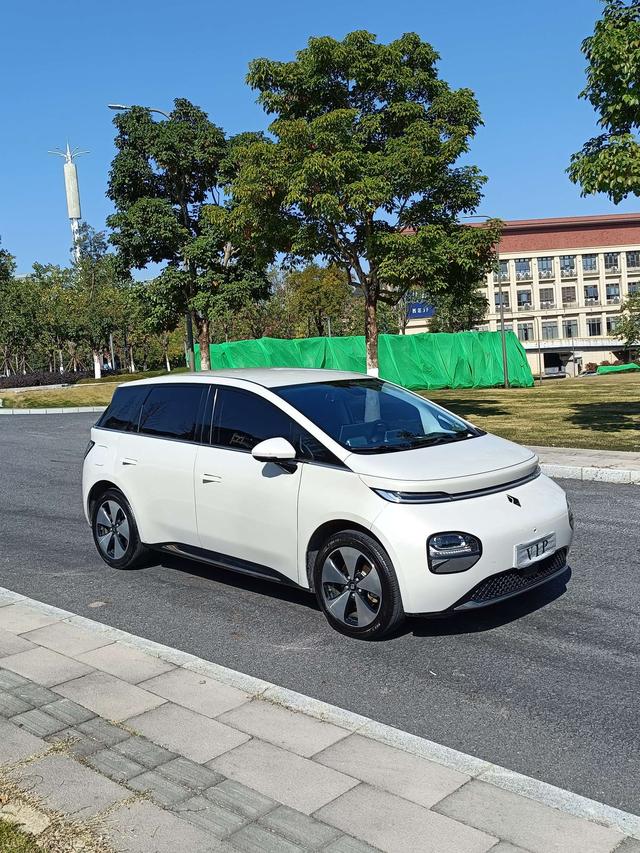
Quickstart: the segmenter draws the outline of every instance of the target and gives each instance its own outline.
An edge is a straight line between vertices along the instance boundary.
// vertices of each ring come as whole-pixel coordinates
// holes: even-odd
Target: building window
[[[529,258],[521,258],[515,260],[516,279],[527,279],[531,278],[531,263]]]
[[[569,286],[565,287],[562,287],[562,300],[563,306],[572,305],[576,304],[576,288],[573,286]]]
[[[601,322],[600,318],[592,318],[587,318],[587,332],[589,336],[601,336]]]
[[[554,288],[541,288],[539,292],[540,308],[547,308],[554,307],[555,300],[554,295]]]
[[[553,278],[554,274],[553,265],[553,257],[549,256],[537,258],[537,265],[539,278],[543,279],[546,278]]]
[[[546,340],[558,339],[558,326],[556,321],[542,321],[542,338]]]
[[[528,341],[533,340],[533,323],[529,322],[527,323],[519,323],[517,329],[518,327],[518,338],[522,341]]]
[[[473,327],[472,331],[477,332],[488,332],[489,330],[489,326],[485,324],[486,325],[480,325]]]
[[[559,260],[560,264],[561,276],[565,277],[568,276],[576,276],[576,255],[562,255]]]
[[[598,267],[596,254],[586,254],[582,256],[582,262],[583,272],[590,273],[597,272]]]
[[[620,287],[619,283],[608,283],[606,287],[606,296],[608,304],[616,304],[620,302]]]
[[[626,252],[626,260],[628,269],[635,269],[640,268],[640,250],[634,250]]]
[[[518,290],[517,293],[517,298],[518,306],[519,310],[531,307],[532,299],[532,294],[531,290]]]
[[[613,316],[607,316],[606,321],[606,327],[608,333],[613,333],[617,328],[620,324],[622,319],[618,314]]]
[[[640,281],[634,281],[632,282],[628,282],[628,293],[631,297],[631,295],[636,295],[640,293]]]
[[[585,302],[588,304],[592,304],[597,303],[599,298],[598,289],[597,285],[585,285],[584,290]]]
[[[495,293],[495,304],[496,310],[500,310],[501,302],[505,309],[509,309],[510,300],[509,291],[504,291],[501,293]]]
[[[494,274],[494,281],[498,282],[505,281],[509,279],[509,265],[508,260],[500,260],[498,272]]]
[[[577,337],[578,333],[578,322],[577,318],[572,318],[568,319],[562,319],[562,333],[564,338],[570,338]]]
[[[619,269],[619,252],[605,252],[604,255],[604,261],[605,271],[610,272],[617,272]]]

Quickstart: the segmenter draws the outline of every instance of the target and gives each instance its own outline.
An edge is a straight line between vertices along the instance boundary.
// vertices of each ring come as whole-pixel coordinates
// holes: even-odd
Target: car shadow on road
[[[416,637],[449,636],[484,632],[506,625],[543,608],[564,595],[572,571],[568,567],[564,574],[547,584],[501,603],[471,611],[462,611],[425,617],[409,617],[399,631],[381,638],[382,643],[387,639],[397,638],[411,634]],[[320,611],[315,595],[297,587],[268,581],[179,557],[159,554],[152,564],[175,570],[198,579],[215,583],[303,606],[311,610]]]
[[[320,609],[313,594],[301,588],[283,583],[274,582],[236,572],[220,567],[194,561],[184,558],[158,553],[153,556],[153,565],[171,569],[207,581],[214,583],[245,590],[272,598],[299,604],[316,611]]]
[[[546,584],[500,603],[470,611],[459,611],[455,613],[439,615],[429,618],[409,618],[400,634],[412,633],[415,637],[446,636],[477,633],[492,630],[518,620],[545,607],[565,594],[572,572],[568,567],[562,576]]]

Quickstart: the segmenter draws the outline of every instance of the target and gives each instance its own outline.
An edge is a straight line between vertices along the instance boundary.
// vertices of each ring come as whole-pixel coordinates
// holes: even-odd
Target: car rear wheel
[[[95,545],[102,559],[110,566],[120,569],[131,569],[142,565],[149,551],[141,542],[132,510],[124,495],[118,489],[112,488],[102,493],[92,504],[92,529]]]
[[[398,628],[404,620],[404,613],[398,581],[390,559],[380,544],[368,534],[354,530],[345,530],[331,536],[318,554],[314,569],[314,585],[319,603],[329,623],[339,632],[358,639],[378,639]]]

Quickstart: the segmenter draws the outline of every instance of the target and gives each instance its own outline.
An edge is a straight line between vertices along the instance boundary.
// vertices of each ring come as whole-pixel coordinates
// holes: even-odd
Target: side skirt
[[[154,550],[186,558],[245,575],[293,587],[309,591],[273,568],[249,561],[194,546],[177,543],[161,543],[150,547]]]

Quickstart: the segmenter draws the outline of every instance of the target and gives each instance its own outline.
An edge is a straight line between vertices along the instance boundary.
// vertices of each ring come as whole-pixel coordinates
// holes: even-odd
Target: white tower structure
[[[64,158],[64,176],[68,215],[71,226],[74,257],[77,262],[80,258],[80,246],[79,242],[80,232],[81,210],[77,169],[74,160],[79,155],[89,153],[78,149],[71,150],[68,141],[65,151],[58,150],[49,152]]]

